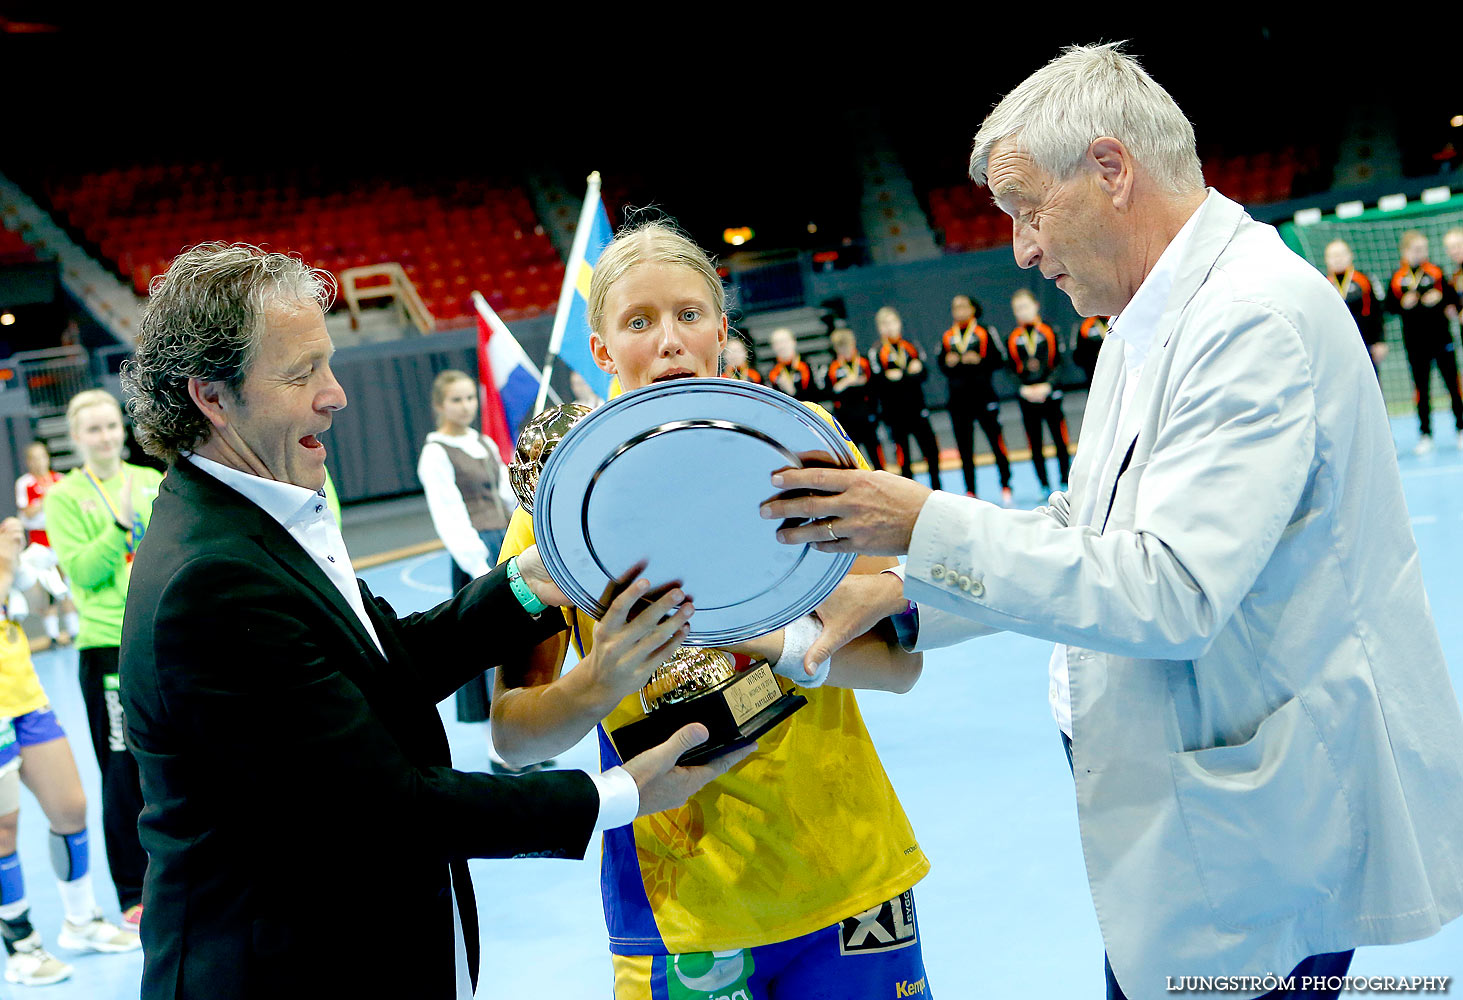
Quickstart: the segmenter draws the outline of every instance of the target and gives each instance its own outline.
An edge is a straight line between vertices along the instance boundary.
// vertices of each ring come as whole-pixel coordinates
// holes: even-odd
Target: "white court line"
[[[402,583],[412,588],[429,593],[435,594],[450,595],[452,592],[449,586],[438,584],[429,584],[416,581],[412,577],[413,572],[422,565],[437,558],[441,554],[437,552],[431,552],[415,558],[408,562],[402,569],[399,575]]]
[[[1418,525],[1435,524],[1438,520],[1437,515],[1419,515],[1411,518],[1411,524]]]

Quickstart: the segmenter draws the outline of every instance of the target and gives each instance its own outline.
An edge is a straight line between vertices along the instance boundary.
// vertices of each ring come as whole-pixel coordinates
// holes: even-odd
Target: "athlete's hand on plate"
[[[811,674],[823,660],[831,659],[838,650],[854,639],[864,634],[884,619],[903,612],[909,607],[903,595],[903,583],[897,575],[885,572],[863,573],[854,572],[846,575],[835,590],[815,611],[822,624],[822,633],[809,649],[804,659],[804,669]]]
[[[649,679],[654,670],[677,651],[689,633],[689,621],[695,610],[690,599],[675,583],[653,591],[649,581],[637,576],[645,568],[642,564],[634,567],[606,592],[605,599],[617,591],[603,618],[594,625],[594,647],[578,669],[586,669],[597,687],[616,703],[625,696],[639,690]]]

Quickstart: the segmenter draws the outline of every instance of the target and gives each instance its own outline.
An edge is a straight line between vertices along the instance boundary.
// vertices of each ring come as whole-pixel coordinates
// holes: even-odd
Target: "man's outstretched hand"
[[[778,497],[761,505],[762,517],[771,519],[810,518],[810,523],[778,530],[778,540],[788,544],[810,544],[824,552],[856,552],[868,555],[899,555],[907,553],[916,519],[932,491],[916,482],[881,471],[802,468],[773,473],[771,485],[783,490],[810,490],[829,495]]]
[[[644,752],[624,763],[623,768],[635,779],[640,795],[639,817],[682,806],[693,795],[711,781],[730,770],[756,749],[756,743],[733,751],[700,765],[682,767],[675,764],[681,755],[704,742],[708,737],[708,730],[697,722],[680,729],[663,743]]]

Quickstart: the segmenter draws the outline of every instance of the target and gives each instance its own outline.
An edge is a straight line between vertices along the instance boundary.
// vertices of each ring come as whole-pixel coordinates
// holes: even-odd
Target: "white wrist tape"
[[[810,613],[788,624],[784,629],[782,654],[772,666],[775,673],[792,680],[801,687],[817,687],[822,685],[828,676],[832,659],[823,659],[813,677],[807,674],[803,664],[806,654],[822,633],[822,624]]]

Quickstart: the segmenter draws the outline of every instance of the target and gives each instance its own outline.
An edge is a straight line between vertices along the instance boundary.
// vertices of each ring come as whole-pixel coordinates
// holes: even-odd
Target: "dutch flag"
[[[511,460],[518,427],[532,415],[539,386],[540,372],[487,301],[477,292],[472,292],[472,299],[477,315],[477,346],[480,385],[482,398],[481,430],[494,441],[506,461]]]

